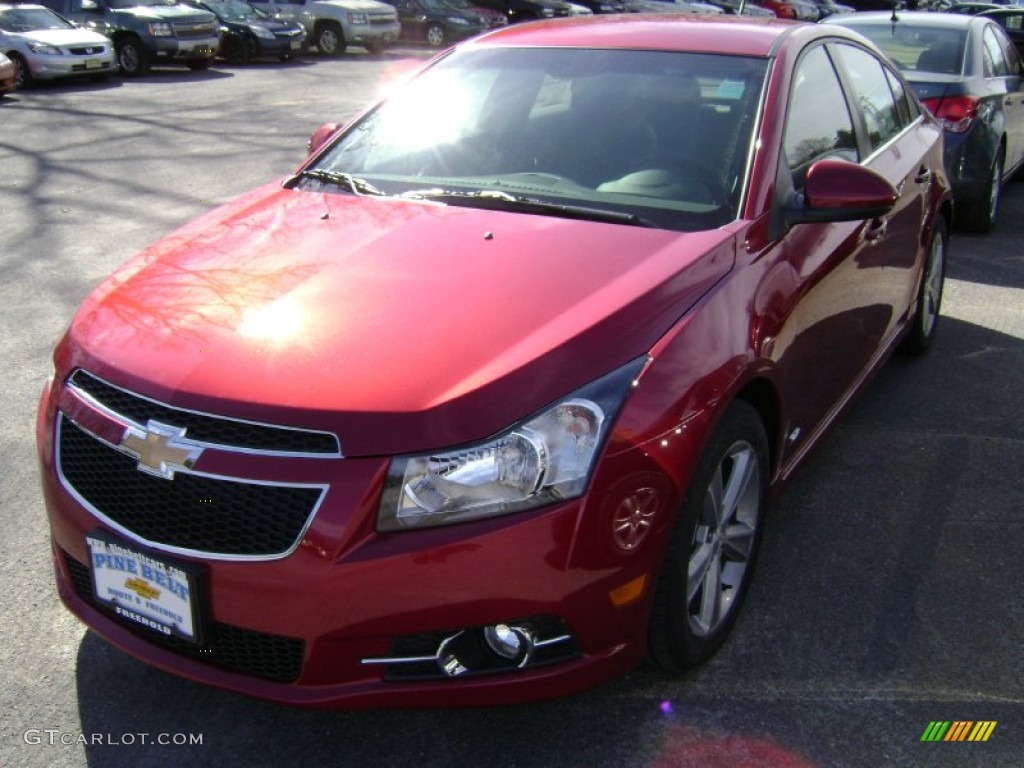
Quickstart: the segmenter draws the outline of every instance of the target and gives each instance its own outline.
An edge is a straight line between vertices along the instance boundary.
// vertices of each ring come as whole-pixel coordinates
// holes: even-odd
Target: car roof
[[[904,24],[909,26],[948,29],[963,29],[975,24],[980,23],[977,16],[951,13],[916,11],[900,11],[895,14],[897,20],[896,24]],[[829,17],[822,23],[842,25],[869,25],[874,26],[889,25],[893,23],[893,13],[889,11],[881,12],[860,12],[853,14],[847,14],[840,17]]]
[[[614,14],[551,20],[507,27],[477,38],[464,46],[493,46],[609,48],[701,52],[756,56],[770,56],[785,37],[797,31],[806,34],[817,25],[765,17],[712,16],[672,14]]]

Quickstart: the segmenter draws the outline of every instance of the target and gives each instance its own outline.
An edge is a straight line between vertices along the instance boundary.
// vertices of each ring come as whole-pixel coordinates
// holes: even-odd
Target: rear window
[[[962,72],[967,37],[966,30],[922,27],[909,27],[905,25],[860,25],[843,23],[847,27],[853,29],[871,40],[903,70],[910,72],[925,72],[938,74],[957,75]]]

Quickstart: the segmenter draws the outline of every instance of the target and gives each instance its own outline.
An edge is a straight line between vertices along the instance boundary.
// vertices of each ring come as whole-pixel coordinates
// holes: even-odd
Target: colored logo
[[[131,590],[143,598],[152,600],[158,598],[160,594],[160,590],[154,588],[146,581],[140,578],[133,578],[125,581],[124,587]]]
[[[940,741],[955,742],[961,742],[965,741],[978,742],[987,741],[997,725],[997,721],[931,721],[921,737],[920,742],[936,742]]]
[[[203,448],[183,438],[186,429],[173,427],[151,420],[147,424],[144,431],[132,426],[126,428],[119,446],[126,452],[138,460],[137,468],[142,472],[167,479],[173,479],[175,469],[190,469],[203,452]]]

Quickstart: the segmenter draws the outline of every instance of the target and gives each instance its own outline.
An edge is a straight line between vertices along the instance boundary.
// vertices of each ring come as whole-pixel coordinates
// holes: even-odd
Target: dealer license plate
[[[300,50],[302,46],[302,45],[301,41],[291,41],[290,46],[292,50]]]
[[[95,597],[124,620],[138,624],[165,636],[174,636],[198,643],[196,611],[197,599],[195,587],[196,571],[137,551],[102,532],[94,532],[87,536]]]
[[[85,59],[85,69],[98,69],[102,68],[103,61],[98,59]]]

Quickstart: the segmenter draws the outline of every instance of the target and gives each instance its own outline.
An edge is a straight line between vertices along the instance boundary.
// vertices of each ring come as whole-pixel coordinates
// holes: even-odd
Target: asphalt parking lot
[[[15,94],[0,103],[0,301],[3,392],[8,404],[0,415],[2,529],[0,533],[0,766],[271,766],[313,764],[376,766],[707,766],[794,768],[917,766],[1024,767],[1024,333],[1024,178],[1006,187],[1001,223],[988,237],[954,234],[942,324],[935,347],[924,360],[893,360],[796,478],[769,520],[755,582],[736,631],[713,662],[681,679],[668,679],[647,668],[591,692],[555,702],[483,710],[314,712],[286,709],[202,687],[146,667],[108,646],[63,610],[53,588],[47,533],[34,456],[34,410],[49,369],[49,351],[77,304],[104,275],[142,246],[236,194],[285,175],[301,160],[308,135],[322,121],[347,119],[428,55],[404,49],[376,57],[357,51],[338,59],[193,72],[167,69],[137,81],[53,85]],[[932,721],[992,721],[997,725],[984,743],[921,742]]]

